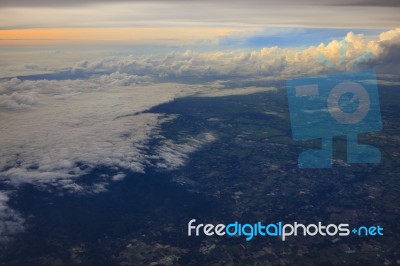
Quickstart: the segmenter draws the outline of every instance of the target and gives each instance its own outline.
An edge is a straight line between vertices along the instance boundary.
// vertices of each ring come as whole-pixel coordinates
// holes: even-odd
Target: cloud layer
[[[12,82],[14,89],[19,88],[23,91],[28,85],[29,93],[20,93],[25,102],[32,103],[24,105],[24,109],[30,108],[30,110],[21,110],[21,104],[3,106],[7,111],[2,113],[2,124],[0,128],[0,159],[1,179],[11,184],[28,183],[46,183],[55,184],[61,180],[68,180],[86,173],[98,165],[109,166],[115,166],[143,173],[148,139],[163,122],[168,121],[168,117],[161,114],[135,114],[155,105],[172,100],[175,97],[184,96],[187,92],[178,84],[170,84],[139,86],[131,85],[124,87],[117,87],[121,80],[107,76],[110,80],[102,82],[89,80],[85,81],[26,81],[12,80],[2,85],[5,91]],[[26,99],[31,92],[43,93],[40,98],[40,102]],[[7,98],[11,98],[18,92],[14,92]],[[60,93],[60,88],[64,88],[64,93]]]
[[[98,72],[118,73],[150,78],[158,82],[173,81],[184,81],[192,83],[196,81],[211,81],[227,79],[258,78],[283,79],[303,75],[312,75],[325,72],[342,70],[343,65],[346,70],[359,68],[368,64],[372,67],[384,69],[387,64],[399,64],[398,60],[392,59],[398,56],[396,49],[400,43],[400,28],[384,32],[375,37],[371,37],[350,32],[341,40],[333,40],[326,44],[322,43],[318,45],[299,48],[266,47],[259,50],[247,51],[233,51],[197,52],[188,50],[184,52],[172,52],[164,56],[141,56],[113,57],[90,62],[85,61],[72,67],[72,71],[79,71],[88,75]],[[386,72],[390,72],[390,68],[386,68]]]
[[[223,85],[225,81],[244,80],[283,80],[287,78],[305,75],[311,75],[340,70],[344,62],[347,69],[362,67],[380,67],[386,70],[385,74],[397,74],[399,69],[392,66],[400,61],[396,59],[400,39],[400,29],[384,32],[375,38],[348,33],[344,40],[334,40],[327,44],[322,44],[301,49],[270,47],[255,51],[243,52],[233,51],[204,53],[188,51],[170,53],[164,56],[144,56],[114,57],[93,61],[82,61],[56,75],[57,79],[22,80],[15,78],[0,82],[0,105],[2,124],[0,128],[0,163],[1,179],[11,184],[27,183],[55,183],[82,175],[98,165],[115,166],[143,173],[146,164],[147,144],[153,134],[158,134],[159,125],[174,118],[159,114],[140,113],[151,107],[181,97],[190,95],[209,96],[218,96],[251,93],[270,89],[253,87],[227,90]],[[164,159],[166,165],[180,165],[183,163],[174,163]],[[172,143],[166,142],[166,146],[160,152],[165,152]],[[199,83],[190,85],[176,82],[194,82]],[[70,79],[70,75],[82,77],[78,79]],[[197,147],[196,142],[190,141],[192,147]]]
[[[293,0],[272,0],[228,1],[224,0],[214,1],[184,1],[180,0],[160,1],[112,1],[108,0],[98,1],[91,0],[79,1],[58,1],[40,0],[36,1],[18,0],[7,0],[1,2],[0,21],[3,28],[16,28],[81,27],[130,27],[134,26],[149,27],[182,26],[186,27],[196,25],[215,27],[227,26],[242,27],[274,26],[305,27],[367,28],[385,28],[398,26],[399,20],[398,15],[400,6],[398,1],[392,0],[379,1],[363,0],[318,1],[314,0],[297,1]]]
[[[108,184],[126,178],[124,171],[144,172],[147,167],[168,170],[183,166],[191,153],[212,142],[219,136],[214,132],[200,132],[199,135],[176,140],[163,139],[161,130],[162,125],[173,120],[177,116],[142,112],[156,105],[170,101],[178,97],[193,96],[213,97],[276,90],[269,87],[233,87],[226,82],[233,84],[237,81],[256,81],[283,80],[292,77],[318,74],[340,70],[344,63],[346,69],[377,67],[389,76],[399,74],[398,50],[400,43],[400,28],[380,34],[375,38],[349,33],[344,40],[333,40],[329,43],[296,49],[292,48],[268,47],[255,51],[175,52],[164,55],[155,55],[103,58],[99,60],[84,60],[72,66],[49,68],[45,79],[38,76],[5,79],[0,82],[0,183],[11,190],[22,184],[29,183],[39,186],[49,186],[75,193],[99,193],[107,190]],[[0,238],[7,239],[12,234],[22,231],[24,221],[18,213],[8,207],[9,193],[3,190],[0,194]],[[82,185],[77,181],[80,176],[87,174],[100,166],[110,167],[116,173],[102,176],[91,184]],[[44,68],[31,62],[28,67],[35,71]],[[156,146],[149,147],[149,143],[154,138],[162,139]]]

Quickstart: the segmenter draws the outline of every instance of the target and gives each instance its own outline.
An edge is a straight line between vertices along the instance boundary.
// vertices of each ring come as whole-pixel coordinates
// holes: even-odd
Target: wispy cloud
[[[336,28],[374,28],[385,29],[399,26],[399,17],[400,5],[396,0],[376,1],[367,0],[351,1],[325,1],[309,0],[303,1],[289,0],[279,1],[275,0],[261,1],[257,0],[243,1],[228,1],[224,0],[216,1],[182,1],[178,0],[162,1],[95,1],[91,0],[79,1],[48,1],[44,0],[34,1],[20,0],[14,1],[8,0],[1,3],[0,16],[0,22],[1,28],[8,31],[0,32],[0,39],[16,39],[47,40],[51,39],[79,42],[90,40],[138,43],[148,42],[169,43],[173,40],[184,43],[205,39],[215,39],[228,32],[257,29],[275,26],[287,27]],[[9,31],[21,29],[25,31]]]
[[[193,137],[190,137],[184,140],[180,140],[180,142],[176,142],[171,140],[165,140],[160,146],[156,148],[155,153],[151,158],[156,161],[155,163],[155,167],[162,169],[170,170],[178,168],[185,164],[190,154],[202,147],[202,146],[210,143],[216,140],[216,136],[212,133],[206,132]]]

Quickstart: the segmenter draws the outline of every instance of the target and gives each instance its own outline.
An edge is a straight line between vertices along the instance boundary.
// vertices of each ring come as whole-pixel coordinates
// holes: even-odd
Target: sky
[[[109,184],[123,181],[127,171],[145,173],[147,169],[172,170],[183,166],[193,152],[218,140],[218,132],[201,132],[197,135],[171,139],[163,135],[162,126],[176,119],[174,115],[144,113],[148,109],[181,97],[217,97],[261,92],[273,93],[282,88],[271,85],[292,78],[338,72],[374,68],[378,74],[378,85],[399,86],[400,40],[399,1],[350,0],[304,1],[289,0],[211,1],[178,0],[122,1],[0,0],[0,242],[8,240],[28,227],[25,216],[9,206],[20,186],[27,183],[64,193],[90,194],[106,192]],[[91,184],[81,184],[78,179],[100,165],[108,167],[112,170]],[[154,140],[158,143],[150,149],[148,144]]]
[[[400,6],[399,2],[395,0],[376,1],[368,0],[327,0],[323,1],[313,0],[300,1],[292,0],[273,0],[227,1],[223,0],[213,1],[176,0],[124,1],[101,1],[85,0],[81,1],[41,0],[32,1],[24,0],[1,0],[0,5],[0,45],[88,44],[146,44],[169,45],[186,45],[198,42],[216,42],[221,37],[242,35],[244,37],[255,34],[270,35],[278,35],[287,31],[273,29],[277,28],[293,28],[378,29],[391,29],[398,26]]]

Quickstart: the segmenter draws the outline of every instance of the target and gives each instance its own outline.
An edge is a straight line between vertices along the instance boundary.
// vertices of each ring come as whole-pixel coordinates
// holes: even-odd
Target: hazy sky
[[[163,0],[153,1],[100,1],[86,0],[82,1],[18,0],[1,0],[0,5],[0,35],[1,45],[40,44],[45,44],[57,42],[66,43],[108,42],[112,43],[157,44],[189,44],[201,41],[211,42],[223,36],[256,34],[270,27],[301,28],[389,29],[398,27],[399,21],[400,6],[399,1],[392,0],[378,1],[364,0],[338,1],[330,0],[326,1],[310,0],[305,1],[287,0],[213,1],[208,0],[204,1]]]

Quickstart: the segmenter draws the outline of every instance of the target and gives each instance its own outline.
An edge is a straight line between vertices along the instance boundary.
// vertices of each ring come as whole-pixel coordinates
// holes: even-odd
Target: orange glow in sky
[[[187,28],[184,27],[180,28],[57,28],[35,29],[0,30],[0,45],[25,45],[63,43],[74,43],[79,44],[86,43],[109,42],[141,44],[151,43],[166,44],[172,45],[177,44],[190,44],[200,40],[207,40],[211,41],[220,36],[222,36],[234,31],[234,29],[224,28],[205,28],[193,27]]]

